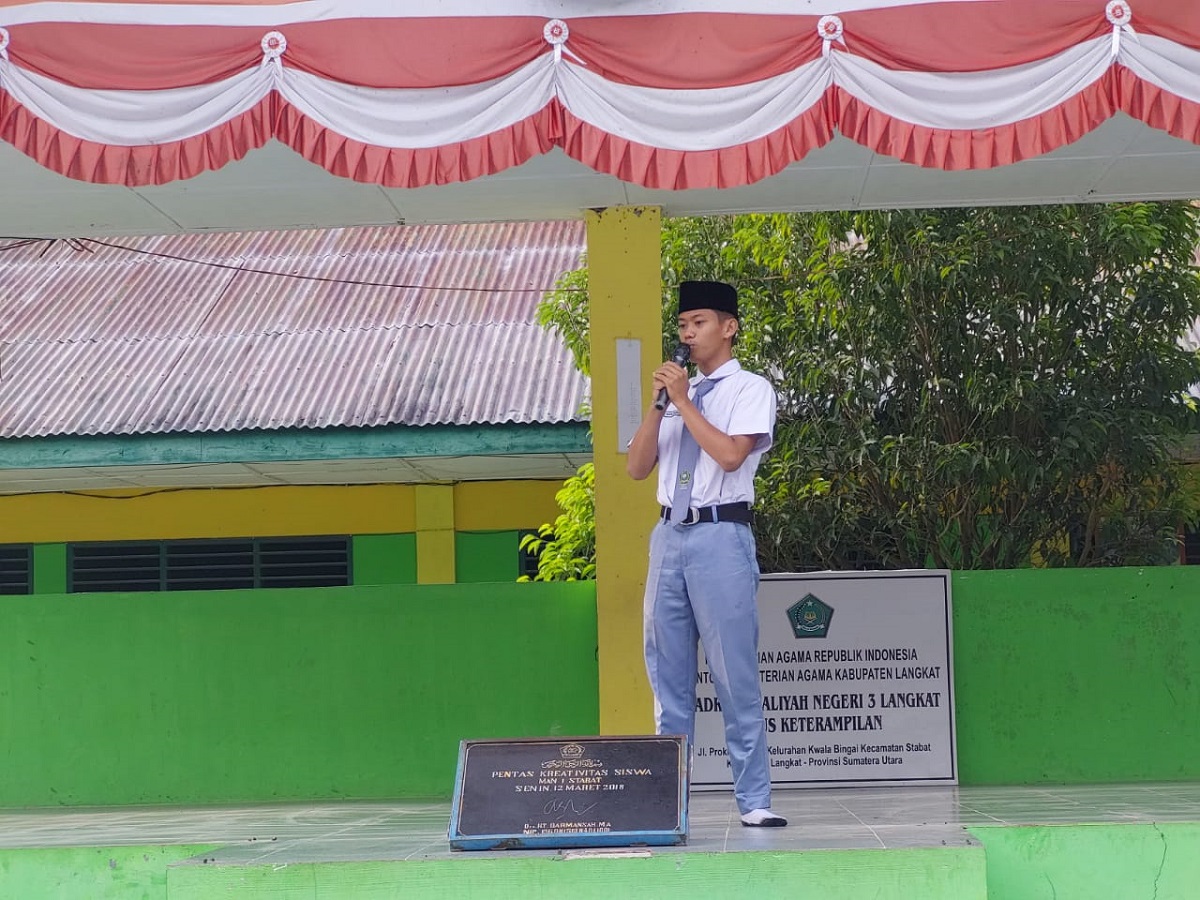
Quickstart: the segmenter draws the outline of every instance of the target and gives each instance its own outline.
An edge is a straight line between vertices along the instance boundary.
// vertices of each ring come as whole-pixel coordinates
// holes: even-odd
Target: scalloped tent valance
[[[0,2],[0,137],[50,170],[83,181],[131,186],[169,183],[218,168],[275,139],[333,174],[383,186],[405,188],[465,181],[506,170],[557,147],[592,169],[644,187],[675,190],[742,187],[774,174],[840,134],[880,154],[929,168],[953,170],[993,168],[1041,155],[1080,138],[1120,112],[1191,143],[1200,143],[1200,5],[1172,0],[963,0],[917,3],[906,0],[662,0],[642,5],[614,0],[497,0],[481,15],[478,0],[306,0],[302,2]]]

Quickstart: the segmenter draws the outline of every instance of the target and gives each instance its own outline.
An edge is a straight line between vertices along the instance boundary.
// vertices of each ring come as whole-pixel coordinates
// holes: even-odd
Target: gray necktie
[[[691,498],[695,469],[699,459],[700,448],[688,429],[684,424],[681,436],[675,485],[672,500],[670,520],[672,524],[678,524],[687,518]],[[699,411],[703,410],[703,397],[716,386],[717,380],[704,379],[696,385],[692,400]]]

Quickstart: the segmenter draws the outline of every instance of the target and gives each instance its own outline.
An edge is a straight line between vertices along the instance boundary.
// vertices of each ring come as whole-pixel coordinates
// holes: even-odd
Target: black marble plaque
[[[631,736],[462,742],[450,831],[451,845],[464,849],[490,849],[498,847],[565,847],[679,843],[686,839],[687,763],[686,738],[679,736]]]

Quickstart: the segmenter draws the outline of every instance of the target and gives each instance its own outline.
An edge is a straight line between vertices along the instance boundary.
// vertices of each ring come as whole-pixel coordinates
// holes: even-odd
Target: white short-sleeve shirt
[[[736,359],[730,359],[707,377],[719,381],[702,400],[701,411],[706,419],[726,435],[759,435],[754,447],[740,467],[732,472],[725,472],[709,454],[701,451],[693,482],[691,505],[698,508],[736,502],[754,502],[754,475],[762,455],[772,446],[777,401],[775,390],[765,378],[744,370]],[[657,496],[659,504],[670,507],[677,476],[678,451],[684,420],[672,402],[665,411],[658,435],[658,467]],[[695,387],[705,376],[697,375],[691,379],[689,396],[693,396]]]

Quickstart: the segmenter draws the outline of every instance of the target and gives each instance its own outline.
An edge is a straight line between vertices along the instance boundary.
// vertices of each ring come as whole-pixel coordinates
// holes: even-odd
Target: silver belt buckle
[[[685,525],[691,525],[699,523],[699,509],[693,506],[689,506],[687,516],[680,524]]]

